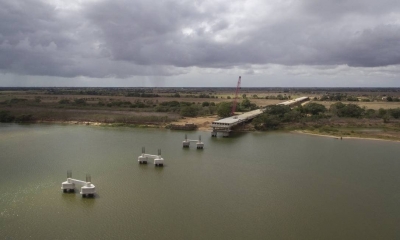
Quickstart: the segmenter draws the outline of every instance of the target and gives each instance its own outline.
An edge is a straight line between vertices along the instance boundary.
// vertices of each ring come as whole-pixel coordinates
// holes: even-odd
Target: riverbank
[[[304,129],[304,127],[297,129],[293,126],[288,126],[282,130],[272,130],[267,132],[273,132],[280,131],[289,132],[297,134],[304,134],[321,137],[326,137],[338,139],[361,139],[385,141],[389,141],[400,142],[400,131],[396,128],[386,128],[382,126],[375,126],[374,128],[360,127],[356,127],[348,128],[350,127],[321,128],[317,128],[311,127]],[[123,127],[146,128],[164,129],[167,128],[169,124],[174,124],[183,125],[187,123],[192,123],[198,126],[197,130],[208,132],[211,132],[210,124],[219,118],[216,116],[197,117],[191,118],[182,118],[169,123],[159,123],[161,124],[153,123],[142,124],[124,123],[110,123],[86,121],[37,121],[36,123],[80,125],[85,125],[107,127]],[[248,124],[235,131],[243,132],[256,132],[252,124]]]
[[[312,131],[302,130],[293,130],[292,133],[298,134],[302,134],[314,136],[319,137],[325,137],[343,140],[344,139],[355,139],[366,140],[383,141],[400,142],[400,135],[399,138],[386,138],[380,137],[376,135],[362,136],[342,136],[338,135],[326,134],[317,133]]]

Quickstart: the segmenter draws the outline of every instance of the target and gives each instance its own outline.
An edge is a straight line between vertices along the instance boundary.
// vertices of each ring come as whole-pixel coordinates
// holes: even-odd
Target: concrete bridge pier
[[[223,135],[221,136],[225,137],[229,137],[230,136],[230,132],[224,132],[222,133]]]

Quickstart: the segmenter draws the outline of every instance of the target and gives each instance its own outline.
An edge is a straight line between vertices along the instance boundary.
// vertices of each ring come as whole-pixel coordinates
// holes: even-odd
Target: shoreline
[[[396,142],[400,142],[400,140],[388,139],[375,138],[371,137],[372,138],[366,137],[348,137],[344,136],[338,137],[340,136],[330,135],[320,134],[309,132],[302,130],[294,130],[289,132],[299,134],[312,135],[310,136],[323,137],[339,139],[341,138],[343,139],[347,139],[366,140],[383,141]]]
[[[54,120],[56,121],[44,121],[26,122],[29,124],[56,124],[79,125],[93,126],[108,127],[123,127],[142,128],[165,129],[169,129],[165,126],[172,123],[164,124],[141,124],[119,123],[106,123],[102,122],[80,121],[60,121]],[[302,134],[319,137],[324,137],[338,139],[342,138],[343,139],[350,139],[382,141],[396,142],[400,142],[400,139],[396,140],[397,139],[388,139],[372,137],[360,137],[340,136],[325,134],[320,134],[311,132],[304,130],[283,130],[283,132],[287,132],[295,134]],[[198,125],[197,131],[211,132],[210,127],[207,127],[205,123]],[[263,131],[251,130],[242,130],[239,132],[258,132],[263,133]],[[177,122],[172,122],[175,123],[181,124],[185,121],[179,121]],[[189,119],[193,121],[193,118]],[[269,131],[265,131],[266,134]],[[21,124],[20,122],[16,124]]]

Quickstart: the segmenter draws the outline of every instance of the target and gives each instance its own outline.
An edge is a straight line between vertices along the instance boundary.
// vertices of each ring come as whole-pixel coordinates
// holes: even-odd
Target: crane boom
[[[235,111],[236,111],[237,100],[239,91],[240,89],[241,81],[241,77],[240,75],[237,83],[237,85],[235,95],[234,101],[232,107],[231,111],[231,115],[233,116]]]

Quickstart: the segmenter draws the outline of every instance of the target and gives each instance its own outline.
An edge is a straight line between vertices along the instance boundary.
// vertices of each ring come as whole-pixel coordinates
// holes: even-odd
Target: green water
[[[249,133],[237,135],[232,138],[211,138],[211,132],[188,132],[188,137],[196,139],[200,133],[205,146],[203,150],[181,148],[185,132],[174,132],[167,130],[51,125],[14,125],[2,124],[0,130],[0,239],[400,239],[400,143],[360,140],[342,140],[295,134],[275,133]],[[60,188],[68,170],[72,170],[74,178],[85,180],[85,173],[90,173],[97,190],[96,199],[81,198],[79,194],[63,194]],[[142,146],[146,147],[147,153],[156,154],[159,147],[165,160],[165,168],[155,168],[153,164],[139,165],[137,161]]]

